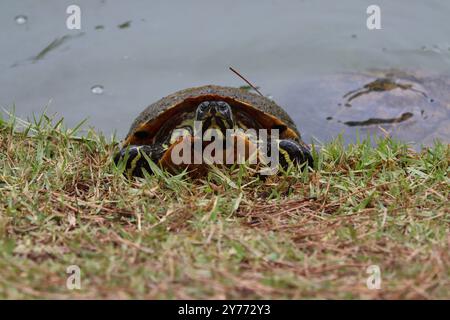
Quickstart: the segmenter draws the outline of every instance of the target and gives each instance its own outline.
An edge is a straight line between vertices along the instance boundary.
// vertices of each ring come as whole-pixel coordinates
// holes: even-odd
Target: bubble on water
[[[91,92],[98,95],[103,94],[104,90],[104,87],[100,85],[96,85],[92,87],[91,88]]]
[[[17,24],[22,25],[26,23],[27,21],[27,16],[23,15],[19,15],[14,18],[16,19],[14,19]]]

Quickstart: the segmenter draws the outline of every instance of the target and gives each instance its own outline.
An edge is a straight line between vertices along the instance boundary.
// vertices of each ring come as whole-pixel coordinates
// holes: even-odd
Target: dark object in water
[[[130,20],[128,21],[127,21],[123,23],[118,25],[118,28],[122,29],[129,28],[131,24],[132,21]]]
[[[17,67],[17,66],[25,64],[27,62],[35,63],[41,60],[50,52],[59,47],[67,41],[80,36],[84,35],[84,31],[75,35],[65,35],[61,37],[56,38],[35,56],[28,59],[24,61],[14,63],[11,67]]]
[[[367,120],[363,121],[348,121],[343,123],[347,125],[350,126],[364,126],[380,124],[386,124],[399,123],[407,120],[413,117],[413,113],[409,112],[404,112],[400,117],[383,119],[381,118],[371,118]]]
[[[67,40],[83,35],[83,33],[81,33],[77,35],[65,35],[54,40],[40,52],[34,57],[31,58],[32,61],[35,62],[42,59],[51,51],[57,48],[67,41]]]
[[[414,88],[412,84],[400,83],[390,78],[386,77],[384,78],[380,78],[363,86],[362,88],[350,91],[343,96],[344,99],[348,97],[346,105],[350,107],[350,101],[351,101],[360,96],[373,92],[377,92],[390,91],[395,89],[408,90],[420,93],[425,97],[427,97],[426,93],[423,92]]]

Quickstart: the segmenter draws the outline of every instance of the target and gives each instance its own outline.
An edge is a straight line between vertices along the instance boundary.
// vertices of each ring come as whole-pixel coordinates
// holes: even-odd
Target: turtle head
[[[232,112],[231,108],[229,104],[223,101],[204,101],[198,105],[195,116],[195,120],[203,122],[203,130],[218,128],[223,132],[227,129],[234,129],[234,121]]]

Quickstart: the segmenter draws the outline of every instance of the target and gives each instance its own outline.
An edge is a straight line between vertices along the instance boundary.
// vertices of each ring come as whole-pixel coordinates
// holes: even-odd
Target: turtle
[[[302,139],[300,133],[292,119],[284,109],[269,98],[241,88],[212,85],[206,85],[181,90],[167,96],[150,105],[138,115],[132,124],[119,152],[115,156],[113,161],[117,164],[125,160],[125,176],[143,177],[145,171],[152,175],[153,171],[148,159],[160,167],[172,172],[183,170],[187,167],[202,175],[206,172],[203,163],[199,164],[181,165],[173,160],[173,151],[181,146],[182,142],[190,141],[194,145],[200,135],[197,134],[199,123],[203,134],[210,129],[216,131],[215,139],[200,142],[203,149],[216,139],[225,138],[228,129],[237,133],[232,138],[243,141],[247,152],[254,142],[246,133],[250,129],[257,131],[267,129],[270,138],[277,129],[276,148],[268,148],[268,152],[278,152],[279,163],[285,168],[295,164],[313,167],[313,159],[310,148]],[[246,152],[245,156],[250,157]]]

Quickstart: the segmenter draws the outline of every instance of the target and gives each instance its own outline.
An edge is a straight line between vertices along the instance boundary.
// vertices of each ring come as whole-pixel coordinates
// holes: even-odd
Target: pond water
[[[0,106],[10,110],[15,104],[15,113],[23,119],[41,113],[46,107],[47,113],[65,118],[67,125],[71,126],[88,117],[88,125],[108,135],[114,133],[123,138],[136,115],[149,104],[166,95],[184,88],[207,84],[241,86],[246,84],[227,68],[233,66],[290,113],[309,144],[314,140],[327,142],[341,132],[347,141],[354,141],[358,133],[386,130],[403,139],[419,144],[431,144],[434,138],[450,141],[450,71],[450,0],[375,0],[381,9],[382,30],[368,30],[366,8],[375,1],[356,0],[338,1],[312,0],[204,1],[145,1],[79,0],[75,3],[81,7],[81,30],[69,30],[66,26],[66,9],[74,1],[58,0],[18,0],[0,2]],[[381,94],[373,92],[355,99],[349,108],[342,99],[344,94],[375,80],[369,70],[374,69],[420,70],[419,75],[426,74],[425,81],[418,86],[428,93],[424,99],[398,88]],[[398,119],[406,121],[380,124],[371,119]],[[442,80],[435,86],[431,83],[435,77]],[[402,117],[403,114],[415,114],[412,118]],[[391,104],[397,100],[401,106]]]

